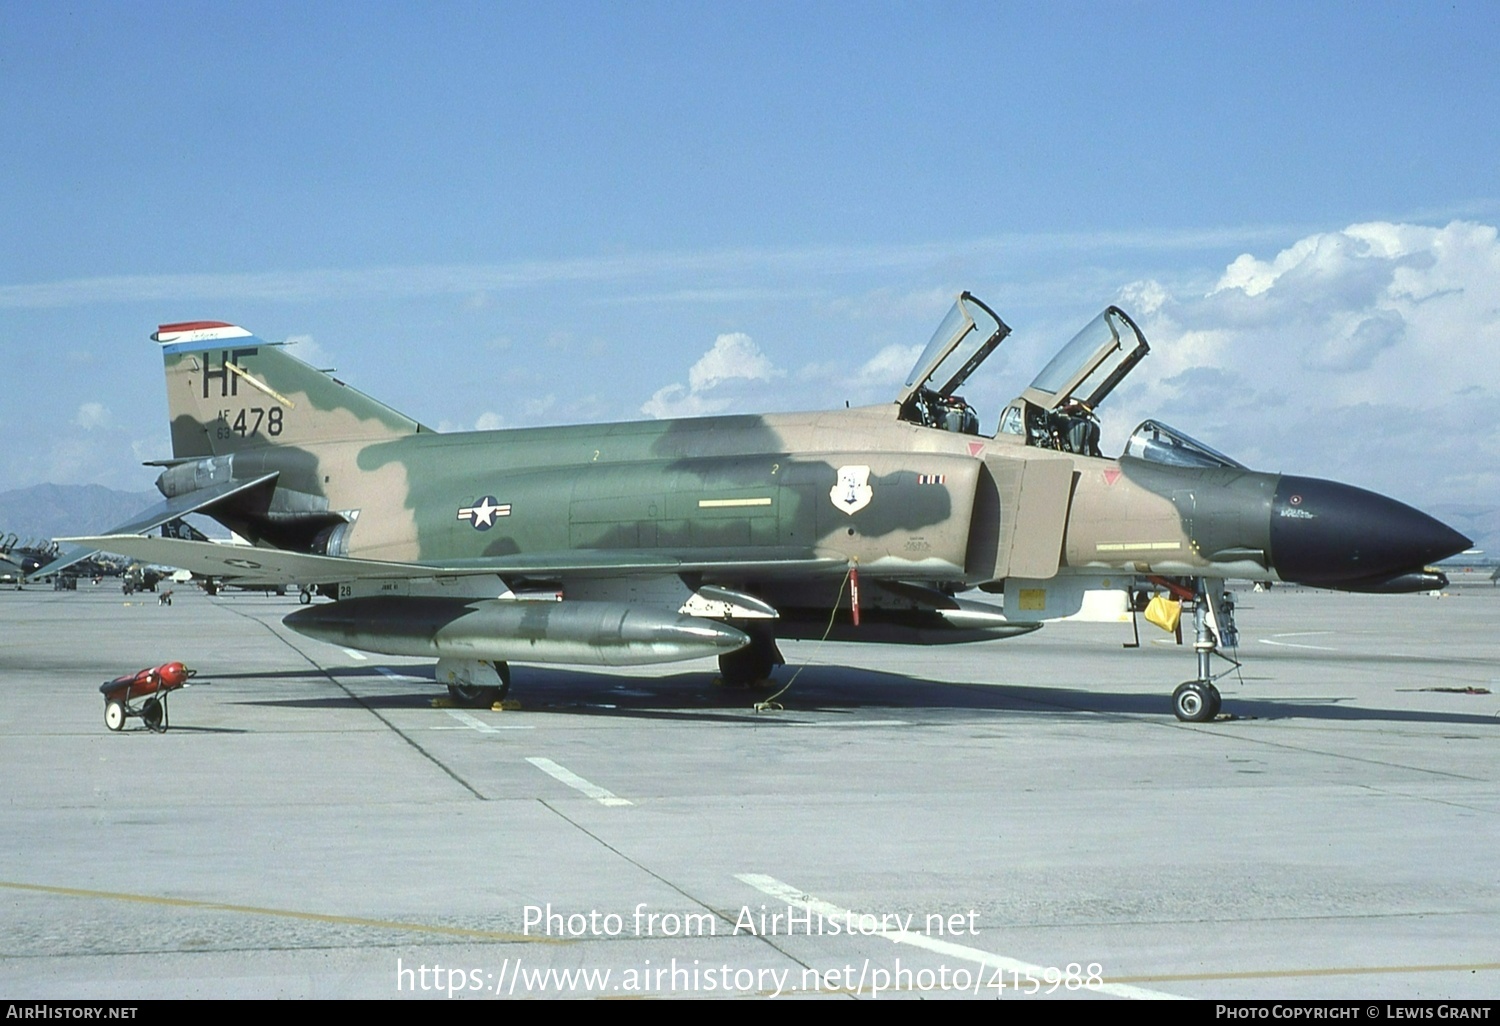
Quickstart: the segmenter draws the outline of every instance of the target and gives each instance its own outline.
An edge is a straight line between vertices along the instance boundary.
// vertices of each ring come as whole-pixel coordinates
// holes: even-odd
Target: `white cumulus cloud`
[[[687,384],[673,383],[658,390],[640,409],[650,417],[661,418],[709,415],[729,409],[742,394],[735,385],[746,383],[766,383],[784,375],[746,334],[737,332],[718,335],[714,344],[689,370]]]
[[[921,343],[909,345],[894,344],[886,346],[857,370],[854,376],[855,383],[861,389],[884,387],[893,397],[904,382],[924,348]]]
[[[1493,226],[1456,221],[1442,227],[1387,223],[1360,224],[1303,238],[1267,259],[1248,253],[1231,262],[1207,295],[1173,295],[1168,289],[1130,286],[1121,295],[1145,300],[1135,311],[1154,351],[1119,394],[1107,424],[1117,449],[1131,426],[1145,415],[1165,420],[1255,467],[1332,477],[1393,493],[1408,501],[1500,499],[1500,433],[1494,429],[1500,404],[1500,241]]]

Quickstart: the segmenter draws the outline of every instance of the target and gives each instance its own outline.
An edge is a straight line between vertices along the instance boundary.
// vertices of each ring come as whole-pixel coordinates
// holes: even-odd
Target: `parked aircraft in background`
[[[18,535],[13,532],[0,536],[0,583],[15,583],[19,588],[25,579],[56,558],[60,549],[57,543],[50,541],[21,543]]]

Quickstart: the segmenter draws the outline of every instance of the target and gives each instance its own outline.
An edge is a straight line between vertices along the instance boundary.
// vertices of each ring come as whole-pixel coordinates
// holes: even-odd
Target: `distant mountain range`
[[[161,501],[161,497],[156,491],[130,492],[116,490],[97,485],[65,485],[43,484],[22,489],[0,492],[0,536],[14,532],[22,541],[99,533],[127,521],[137,513]],[[1483,550],[1486,558],[1500,558],[1500,508],[1439,503],[1425,510],[1473,539],[1475,547]],[[228,536],[222,529],[196,518],[199,527],[212,535]]]
[[[43,484],[21,489],[0,492],[0,535],[15,533],[22,542],[99,533],[127,521],[136,514],[163,500],[157,491],[131,492],[121,491],[97,485],[66,485]]]

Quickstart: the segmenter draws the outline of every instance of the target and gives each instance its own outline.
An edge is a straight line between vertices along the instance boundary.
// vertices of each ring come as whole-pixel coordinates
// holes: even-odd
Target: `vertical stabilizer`
[[[269,343],[238,326],[220,322],[191,322],[162,325],[152,338],[162,346],[174,457],[179,459],[207,457],[272,446],[306,446],[330,442],[390,439],[430,429],[287,353],[280,343]]]

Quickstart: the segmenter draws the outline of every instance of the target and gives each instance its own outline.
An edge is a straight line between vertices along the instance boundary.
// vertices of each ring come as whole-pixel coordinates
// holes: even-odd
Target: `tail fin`
[[[285,352],[280,343],[269,343],[238,326],[220,322],[190,322],[162,325],[151,337],[162,346],[175,459],[206,457],[271,446],[301,446],[338,441],[392,438],[431,430]]]

